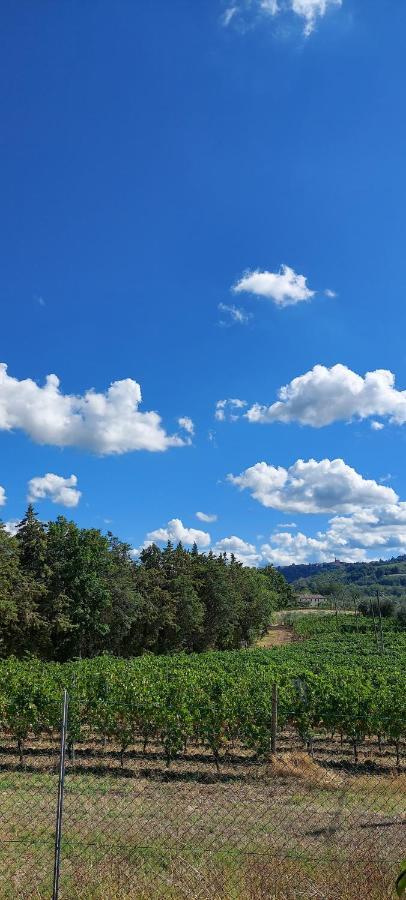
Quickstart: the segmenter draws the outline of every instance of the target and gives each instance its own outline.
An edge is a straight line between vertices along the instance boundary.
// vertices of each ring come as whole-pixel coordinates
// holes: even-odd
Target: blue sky
[[[0,379],[0,478],[3,521],[20,519],[30,494],[43,520],[64,513],[83,525],[110,528],[134,547],[166,535],[191,541],[197,528],[201,548],[233,549],[252,563],[387,557],[404,551],[406,539],[404,276],[406,123],[404,115],[406,6],[398,0],[295,0],[236,2],[77,2],[4,3],[1,65],[1,359],[8,367]],[[232,398],[246,405],[219,407],[215,418],[216,402]],[[195,512],[218,516],[214,522],[200,521]],[[291,385],[275,409],[281,387]],[[54,379],[44,393],[46,375]]]

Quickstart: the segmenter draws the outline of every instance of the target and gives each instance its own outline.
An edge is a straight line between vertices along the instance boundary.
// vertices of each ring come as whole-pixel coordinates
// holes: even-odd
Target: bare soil
[[[290,643],[298,639],[292,626],[282,625],[275,625],[270,627],[267,633],[257,642],[256,646],[265,649],[269,649],[275,646],[278,646]]]

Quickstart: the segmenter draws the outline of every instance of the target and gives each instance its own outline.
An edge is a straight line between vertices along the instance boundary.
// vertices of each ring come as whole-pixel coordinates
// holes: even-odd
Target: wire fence
[[[215,766],[211,752],[194,740],[169,765],[160,745],[153,741],[147,746],[135,735],[123,758],[120,747],[88,731],[75,746],[66,743],[66,727],[58,732],[36,730],[22,746],[3,733],[0,748],[0,897],[102,900],[150,900],[184,898],[241,900],[315,898],[343,900],[362,897],[377,900],[394,896],[394,882],[405,848],[406,771],[397,764],[393,749],[372,737],[366,741],[355,764],[351,748],[337,736],[315,735],[310,756],[293,731],[275,731],[273,753],[261,760],[237,743],[225,748],[219,765]]]

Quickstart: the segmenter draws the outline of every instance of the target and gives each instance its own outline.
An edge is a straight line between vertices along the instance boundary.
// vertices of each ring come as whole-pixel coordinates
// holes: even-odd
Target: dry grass
[[[238,746],[223,761],[220,773],[216,773],[211,756],[200,746],[193,746],[167,770],[160,748],[153,745],[144,756],[136,744],[126,756],[124,770],[120,769],[118,749],[111,745],[103,756],[101,745],[92,740],[77,747],[76,767],[68,764],[64,813],[64,838],[61,900],[167,900],[223,898],[229,900],[289,900],[319,898],[330,900],[354,900],[361,897],[383,900],[392,896],[391,885],[406,842],[402,838],[406,792],[406,774],[397,774],[390,755],[380,759],[372,742],[366,756],[367,767],[342,767],[346,751],[337,740],[316,742],[315,759],[308,756],[286,732],[280,739],[280,753],[266,761],[258,761]],[[54,746],[43,739],[28,746],[26,770],[21,769],[13,746],[0,749],[0,841],[4,842],[0,854],[0,896],[3,900],[37,898],[49,900],[57,781]]]
[[[140,867],[137,872],[107,866],[95,872],[84,870],[76,873],[75,879],[64,885],[61,900],[139,900],[226,900],[324,900],[386,900],[393,897],[393,876],[371,861],[353,865],[343,864],[332,866],[325,863],[316,867],[305,861],[265,856],[241,860],[230,864],[207,860],[197,865],[178,858],[171,861],[164,871],[152,871],[147,867]],[[33,898],[44,900],[44,893],[38,892],[30,895],[20,895],[21,899]]]
[[[330,789],[337,789],[343,782],[342,776],[333,771],[327,770],[321,766],[308,753],[297,751],[293,752],[284,753],[271,757],[267,767],[270,774],[284,778],[294,778],[304,783],[309,787],[315,786]]]

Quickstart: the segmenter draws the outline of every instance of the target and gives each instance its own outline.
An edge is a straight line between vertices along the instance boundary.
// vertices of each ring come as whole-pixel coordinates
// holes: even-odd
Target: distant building
[[[326,598],[322,595],[316,594],[296,594],[296,599],[298,606],[305,608],[319,608],[321,603],[325,602]]]

